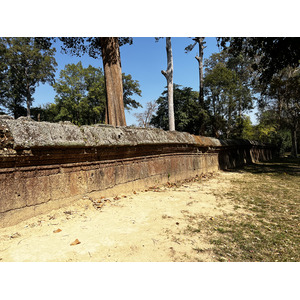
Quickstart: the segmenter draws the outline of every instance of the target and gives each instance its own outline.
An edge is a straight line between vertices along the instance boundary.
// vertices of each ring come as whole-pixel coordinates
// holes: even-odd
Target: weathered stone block
[[[32,206],[50,201],[51,199],[50,187],[49,176],[38,176],[34,177],[30,177],[26,178],[25,182],[26,194],[26,202],[27,206]]]
[[[3,212],[15,209],[18,209],[26,206],[26,190],[25,186],[24,177],[21,172],[15,172],[11,173],[5,174],[0,174],[0,211]]]
[[[49,177],[51,200],[60,200],[58,199],[70,197],[70,173],[57,173],[59,174],[51,175]]]

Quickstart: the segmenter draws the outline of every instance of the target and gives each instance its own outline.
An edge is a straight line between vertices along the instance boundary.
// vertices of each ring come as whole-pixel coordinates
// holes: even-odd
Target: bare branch
[[[161,72],[166,78],[167,79],[168,79],[168,75],[166,71],[162,70]]]
[[[138,113],[134,114],[138,122],[138,125],[141,127],[148,128],[152,126],[150,124],[151,120],[151,119],[157,108],[157,103],[155,102],[147,102],[147,107],[145,111],[141,113]]]

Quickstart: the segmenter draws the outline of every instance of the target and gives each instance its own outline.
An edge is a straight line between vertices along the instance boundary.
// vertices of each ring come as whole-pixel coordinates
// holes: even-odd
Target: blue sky
[[[220,0],[201,2],[188,0],[183,3],[175,2],[170,6],[169,1],[154,0],[150,3],[146,3],[135,0],[119,1],[104,1],[87,0],[83,3],[67,1],[54,0],[45,8],[36,0],[18,1],[4,1],[1,7],[3,12],[0,19],[0,36],[134,36],[134,44],[121,46],[122,71],[126,74],[131,74],[134,79],[139,81],[143,96],[135,98],[144,106],[149,101],[157,100],[167,83],[160,70],[165,70],[167,65],[164,39],[156,43],[153,36],[173,36],[172,41],[174,64],[174,83],[190,87],[198,91],[198,65],[195,59],[196,49],[186,55],[184,48],[192,41],[188,38],[179,36],[272,36],[299,36],[298,16],[299,11],[290,7],[295,7],[294,0],[286,0],[284,5],[279,1],[273,2],[271,12],[269,1],[254,0],[250,3],[242,3],[237,0],[224,1]],[[76,63],[81,60],[84,66],[102,67],[101,59],[97,60],[84,56],[80,58],[60,53],[60,47],[57,48],[56,59],[58,64],[57,79],[60,70],[64,68],[65,64]],[[54,101],[55,92],[48,84],[37,87],[33,105],[40,105]],[[206,38],[207,46],[204,52],[204,58],[209,57],[211,53],[218,52],[215,38]],[[126,112],[127,125],[135,123],[134,113],[144,110],[139,109]],[[254,113],[250,114],[253,123],[255,120]]]
[[[165,44],[165,37],[156,42],[154,37],[134,37],[132,46],[127,44],[120,48],[122,69],[125,74],[131,74],[133,79],[139,81],[142,96],[135,96],[133,97],[145,107],[147,102],[156,100],[162,93],[166,85],[166,78],[161,74],[161,70],[165,70],[167,66],[167,60]],[[185,47],[193,42],[192,38],[184,37],[173,37],[171,40],[172,44],[174,71],[174,83],[187,87],[191,87],[197,92],[199,88],[199,78],[198,63],[194,56],[199,53],[197,45],[190,53],[185,53]],[[57,49],[56,54],[56,59],[58,66],[55,78],[59,78],[59,74],[66,64],[75,63],[81,60],[84,67],[90,65],[103,68],[102,59],[92,59],[87,55],[79,57],[61,53],[60,42],[55,45]],[[38,86],[34,98],[34,106],[42,105],[50,102],[54,102],[55,93],[52,87],[48,84]],[[204,50],[204,58],[208,58],[213,52],[219,52],[217,45],[216,38],[209,37],[205,39],[207,47]],[[127,125],[136,124],[136,119],[134,113],[142,112],[145,108],[141,108],[126,111],[126,117]]]

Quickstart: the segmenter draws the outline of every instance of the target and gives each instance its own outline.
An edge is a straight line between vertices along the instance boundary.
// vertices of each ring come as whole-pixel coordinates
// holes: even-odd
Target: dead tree
[[[170,37],[166,37],[166,41],[167,61],[167,69],[166,71],[162,70],[161,73],[165,76],[167,81],[168,95],[168,108],[169,126],[169,130],[171,131],[175,131],[175,119],[174,114],[173,93],[173,60],[171,43],[171,39]]]
[[[197,37],[193,39],[198,43],[199,47],[199,56],[196,55],[195,57],[199,64],[199,103],[202,109],[203,107],[204,109],[204,94],[203,90],[204,88],[203,81],[204,83],[203,76],[203,51],[205,47],[204,44],[205,44],[204,39],[204,37]]]
[[[200,119],[199,126],[199,134],[202,135],[205,133],[205,120],[203,119],[206,109],[204,101],[204,90],[203,61],[203,50],[207,47],[203,45],[207,42],[204,42],[205,37],[196,37],[194,38],[193,39],[194,43],[189,45],[185,48],[186,53],[192,51],[194,47],[198,44],[199,46],[199,57],[197,54],[195,57],[198,62],[199,68],[199,107],[202,114],[202,118]]]
[[[138,122],[138,126],[142,127],[147,128],[151,127],[150,123],[151,121],[151,119],[157,108],[157,103],[155,102],[147,102],[147,106],[144,112],[134,114]]]

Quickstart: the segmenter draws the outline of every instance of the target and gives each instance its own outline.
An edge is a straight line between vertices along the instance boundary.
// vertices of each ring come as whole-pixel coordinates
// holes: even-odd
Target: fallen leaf
[[[22,236],[17,232],[13,234],[9,237],[12,238],[16,238]]]
[[[82,243],[77,239],[70,244],[71,246],[76,245]]]
[[[62,231],[61,229],[56,229],[58,230],[53,231],[53,233],[58,233]]]

